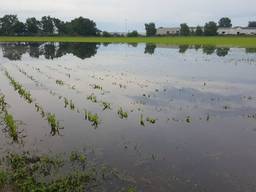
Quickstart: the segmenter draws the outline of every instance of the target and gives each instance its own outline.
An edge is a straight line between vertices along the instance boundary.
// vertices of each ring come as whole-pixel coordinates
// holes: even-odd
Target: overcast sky
[[[221,16],[227,16],[231,18],[234,25],[247,25],[249,20],[256,20],[256,0],[174,0],[0,0],[0,16],[7,14],[17,14],[23,22],[25,18],[34,16],[40,18],[45,15],[57,17],[63,20],[70,20],[75,17],[82,16],[92,19],[96,22],[99,29],[111,31],[125,31],[125,22],[129,31],[135,29],[143,32],[144,27],[144,23],[152,21],[156,23],[157,27],[164,26],[179,26],[179,23],[186,22],[190,25],[202,25],[207,21],[213,20],[217,22]]]

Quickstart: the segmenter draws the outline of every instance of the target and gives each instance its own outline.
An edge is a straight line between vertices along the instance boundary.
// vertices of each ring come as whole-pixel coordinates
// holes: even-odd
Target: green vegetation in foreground
[[[135,182],[131,182],[129,178],[125,175],[121,174],[116,170],[110,168],[103,165],[93,163],[87,159],[87,157],[84,153],[78,152],[73,152],[66,157],[60,155],[53,157],[46,155],[36,156],[32,155],[28,152],[21,153],[23,154],[10,153],[0,160],[0,191],[25,192],[31,191],[50,192],[66,192],[73,191],[71,192],[94,191],[108,191],[131,192],[136,192],[135,188],[130,187]],[[117,185],[114,190],[110,190],[110,187],[113,186],[113,182],[117,184],[122,182],[121,186]],[[66,172],[62,170],[68,170]]]
[[[184,45],[212,45],[225,46],[248,47],[256,47],[256,37],[228,37],[216,36],[214,37],[0,37],[0,42],[79,42],[110,43],[158,43],[163,44]]]

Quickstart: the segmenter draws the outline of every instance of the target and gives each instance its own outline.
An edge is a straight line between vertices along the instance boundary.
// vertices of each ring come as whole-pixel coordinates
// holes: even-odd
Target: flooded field
[[[249,192],[256,192],[256,53],[256,48],[223,48],[211,46],[174,46],[147,44],[121,44],[49,43],[6,43],[1,45],[0,60],[0,124],[1,128],[0,141],[0,151],[2,158],[10,152],[19,152],[28,151],[34,154],[66,154],[81,150],[91,161],[108,166],[124,175],[125,181],[113,183],[108,191],[120,191],[124,185],[135,187],[127,191],[163,192],[170,191]]]

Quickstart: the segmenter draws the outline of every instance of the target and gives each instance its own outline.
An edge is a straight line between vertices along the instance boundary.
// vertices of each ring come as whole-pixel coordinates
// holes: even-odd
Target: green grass
[[[84,42],[107,43],[158,43],[162,44],[183,45],[211,45],[224,46],[247,47],[256,47],[256,36],[251,37],[243,36],[232,36],[228,37],[218,36],[213,37],[128,37],[112,37],[108,38],[104,37],[0,37],[0,42]]]

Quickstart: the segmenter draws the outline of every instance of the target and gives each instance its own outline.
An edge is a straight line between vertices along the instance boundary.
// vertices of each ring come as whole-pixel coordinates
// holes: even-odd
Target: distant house
[[[218,35],[256,35],[256,27],[244,27],[237,26],[237,27],[228,28],[222,27],[220,29],[219,27],[217,31]]]
[[[161,27],[157,29],[156,35],[161,36],[176,35],[178,35],[180,32],[180,27],[169,28]],[[190,31],[195,32],[197,27],[189,27]],[[202,30],[204,30],[203,27],[202,28],[201,26]]]
[[[167,35],[174,35],[179,34],[180,30],[180,28],[179,27],[173,28],[167,28],[161,27],[157,29],[156,35],[162,36]]]

